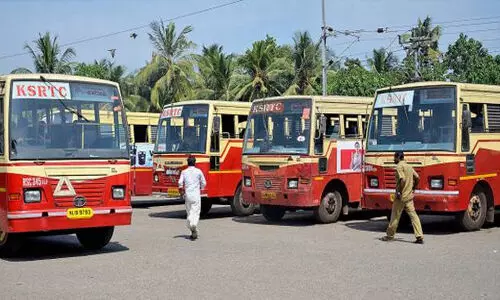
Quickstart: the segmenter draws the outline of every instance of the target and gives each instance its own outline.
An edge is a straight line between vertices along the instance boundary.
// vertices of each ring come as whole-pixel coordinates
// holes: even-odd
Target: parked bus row
[[[99,249],[110,241],[115,226],[131,224],[131,196],[141,184],[147,191],[173,199],[179,198],[178,179],[189,155],[194,155],[208,182],[203,194],[202,213],[207,214],[213,204],[229,204],[237,216],[251,215],[258,207],[268,221],[279,221],[287,211],[310,209],[321,224],[334,222],[351,208],[389,211],[396,184],[392,157],[395,151],[404,151],[408,161],[422,178],[415,192],[415,207],[419,213],[453,214],[464,230],[477,230],[487,222],[493,222],[496,208],[500,202],[497,157],[500,133],[500,87],[442,82],[424,82],[379,89],[374,98],[330,96],[291,96],[260,99],[250,103],[200,100],[175,103],[165,106],[160,114],[125,113],[118,85],[108,81],[65,75],[20,74],[0,77],[0,251],[15,249],[24,235],[39,233],[75,233],[84,247]],[[149,179],[142,182],[138,175],[141,168],[147,169]]]

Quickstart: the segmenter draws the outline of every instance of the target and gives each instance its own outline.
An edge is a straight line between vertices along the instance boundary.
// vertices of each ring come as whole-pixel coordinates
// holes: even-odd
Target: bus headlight
[[[289,189],[297,189],[298,187],[298,179],[288,179],[288,184],[287,184]]]
[[[378,188],[379,184],[378,178],[376,177],[370,177],[369,180],[369,186],[372,188]]]
[[[251,187],[252,185],[252,181],[250,177],[244,177],[244,183],[245,187]]]
[[[159,178],[158,174],[155,174],[154,177],[154,182],[158,183],[159,182]]]
[[[124,187],[113,187],[112,190],[112,198],[114,199],[118,199],[118,200],[126,198],[125,197],[125,191]]]
[[[431,178],[430,181],[430,188],[433,189],[443,189],[444,184],[443,183],[443,178]]]
[[[37,189],[33,189],[31,190],[25,190],[24,193],[24,202],[27,203],[37,203],[41,202],[41,191]]]

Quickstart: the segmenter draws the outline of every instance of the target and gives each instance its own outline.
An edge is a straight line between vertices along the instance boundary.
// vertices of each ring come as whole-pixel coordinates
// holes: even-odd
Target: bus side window
[[[237,138],[243,139],[245,134],[246,126],[248,118],[248,116],[246,115],[238,115],[237,132],[238,133]]]
[[[488,127],[488,131],[493,133],[497,133],[500,132],[500,105],[496,104],[487,104],[487,109]]]
[[[345,115],[344,117],[344,121],[345,137],[348,138],[354,138],[359,137],[361,133],[360,132],[358,126],[358,116],[349,115]]]
[[[221,115],[222,131],[222,138],[226,139],[235,137],[235,122],[234,115],[228,115],[223,114]]]
[[[471,132],[474,133],[480,133],[485,132],[484,108],[484,104],[475,103],[471,103],[470,102],[469,107],[471,114],[471,124],[472,124],[471,128]]]
[[[326,138],[333,139],[338,139],[340,134],[340,119],[338,115],[328,114],[325,115],[326,119]]]

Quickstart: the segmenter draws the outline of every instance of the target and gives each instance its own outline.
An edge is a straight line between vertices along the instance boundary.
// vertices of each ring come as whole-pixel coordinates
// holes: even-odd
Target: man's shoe
[[[418,238],[413,242],[416,244],[424,244],[424,242],[423,238]]]
[[[196,240],[198,237],[198,232],[196,228],[195,227],[192,231],[191,238],[192,240]]]
[[[382,241],[389,242],[394,241],[394,237],[386,236],[383,237],[379,239]]]

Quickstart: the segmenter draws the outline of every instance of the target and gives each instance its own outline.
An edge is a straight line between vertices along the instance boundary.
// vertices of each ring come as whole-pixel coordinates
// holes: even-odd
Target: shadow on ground
[[[315,219],[312,211],[298,211],[296,212],[287,212],[281,221],[277,222],[272,222],[268,221],[261,215],[253,215],[245,217],[234,217],[233,221],[241,223],[256,224],[260,225],[283,226],[295,226],[300,227],[307,226],[320,225],[324,225],[318,223]],[[380,212],[373,211],[369,211],[351,210],[347,216],[341,216],[338,222],[339,223],[355,220],[364,220],[382,215]]]
[[[184,203],[183,201],[171,200],[143,200],[141,201],[133,201],[132,203],[132,207],[136,209],[147,209],[152,207],[165,206],[170,206],[182,204]]]
[[[19,262],[56,259],[104,254],[109,253],[115,253],[129,250],[129,248],[124,246],[117,242],[110,242],[107,246],[100,250],[86,250],[80,245],[75,235],[63,235],[59,236],[29,237],[23,242],[22,248],[17,252],[15,256],[3,257],[1,259],[12,262]]]
[[[420,217],[424,234],[425,235],[444,235],[455,234],[463,232],[456,222],[454,216],[440,216],[422,215]],[[350,228],[356,230],[367,231],[385,233],[388,225],[388,222],[386,218],[378,218],[374,219],[353,222],[349,222],[344,225]],[[398,229],[398,233],[413,233],[413,229],[411,223],[400,223]]]
[[[230,206],[221,206],[219,207],[214,207],[209,211],[208,215],[201,217],[201,219],[215,219],[232,217],[233,215]],[[149,217],[156,218],[162,218],[181,219],[185,219],[187,216],[184,207],[180,210],[170,211],[151,213],[150,212]]]

